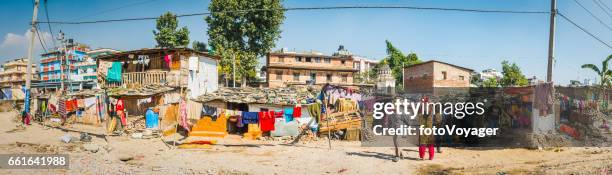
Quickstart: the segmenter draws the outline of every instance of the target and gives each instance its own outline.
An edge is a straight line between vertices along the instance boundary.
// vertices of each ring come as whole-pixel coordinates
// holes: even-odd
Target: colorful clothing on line
[[[246,125],[247,124],[254,124],[258,123],[258,112],[242,112],[242,123]]]
[[[285,108],[284,111],[284,117],[286,122],[288,122],[293,121],[293,117],[294,109],[292,108]]]
[[[265,132],[267,131],[271,131],[275,129],[274,126],[275,122],[274,111],[261,111],[263,112],[259,112],[259,120],[261,131]]]

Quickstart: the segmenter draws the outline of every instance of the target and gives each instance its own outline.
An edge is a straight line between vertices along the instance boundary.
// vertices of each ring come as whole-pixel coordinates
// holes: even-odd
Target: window
[[[346,61],[345,60],[341,60],[341,64],[344,65],[345,65]]]
[[[312,62],[312,58],[310,57],[306,57],[306,62]]]
[[[331,59],[329,58],[324,58],[324,63],[331,63]]]
[[[344,74],[343,76],[342,74],[342,82],[347,82],[348,80],[348,75]]]
[[[284,62],[284,58],[285,57],[282,56],[278,57],[278,62]]]
[[[298,73],[293,73],[293,81],[299,81],[299,78],[300,74]]]
[[[461,81],[465,80],[465,77],[464,76],[459,76],[459,80],[463,80]]]
[[[311,73],[310,75],[310,79],[312,82],[316,82],[316,73]]]
[[[298,62],[302,62],[302,57],[299,57],[299,56],[295,58],[295,61]]]
[[[281,71],[276,71],[276,80],[282,80],[282,76],[283,72]]]
[[[320,63],[321,62],[321,58],[320,57],[316,57],[315,60],[316,63]]]
[[[331,82],[332,80],[332,74],[326,74],[326,80],[327,82]]]
[[[447,78],[447,72],[446,71],[442,71],[443,80],[446,80]]]

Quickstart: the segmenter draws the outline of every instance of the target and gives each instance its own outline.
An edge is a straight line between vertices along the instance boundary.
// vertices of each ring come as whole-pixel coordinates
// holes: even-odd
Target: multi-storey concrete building
[[[290,52],[283,49],[279,51],[270,53],[267,56],[266,74],[268,87],[284,87],[290,85],[298,85],[313,84],[320,85],[328,83],[331,84],[345,86],[349,86],[353,85],[353,76],[358,70],[354,68],[354,59],[352,55],[348,54],[334,54],[334,56],[324,55],[320,53],[312,52],[308,53]]]
[[[52,89],[61,87],[62,82],[68,90],[89,89],[97,86],[97,76],[96,71],[97,67],[96,62],[96,57],[109,54],[117,53],[119,51],[104,48],[92,50],[87,45],[76,43],[69,43],[64,50],[63,46],[52,51],[41,55],[42,56],[39,68],[39,74],[41,81],[41,86]]]
[[[404,89],[408,92],[433,92],[435,88],[463,88],[470,87],[470,80],[473,70],[468,68],[463,67],[444,62],[433,60],[425,62],[404,67],[403,73],[404,81]]]
[[[24,58],[21,58],[8,61],[2,65],[2,71],[0,71],[0,87],[18,88],[22,88],[20,87],[25,84],[27,71],[27,67],[28,65],[32,66],[32,80],[37,80],[36,65],[34,64],[28,64],[28,60]]]

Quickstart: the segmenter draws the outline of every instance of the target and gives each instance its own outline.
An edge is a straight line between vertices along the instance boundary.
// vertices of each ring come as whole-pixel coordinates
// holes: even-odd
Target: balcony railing
[[[121,86],[126,87],[130,87],[147,85],[158,84],[166,84],[167,80],[168,72],[164,71],[155,71],[153,72],[141,72],[123,73],[122,76],[122,81],[120,82],[106,82],[104,83],[106,87],[117,87]]]

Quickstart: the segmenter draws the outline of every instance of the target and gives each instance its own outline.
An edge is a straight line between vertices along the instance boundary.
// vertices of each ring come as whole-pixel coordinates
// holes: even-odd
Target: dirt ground
[[[393,148],[361,147],[359,142],[333,141],[331,151],[325,139],[317,141],[292,145],[284,144],[279,141],[247,141],[234,136],[223,139],[222,144],[206,149],[170,149],[159,139],[132,139],[126,136],[118,137],[108,137],[108,142],[101,138],[94,137],[91,143],[63,143],[59,138],[67,134],[78,137],[78,133],[45,128],[37,124],[30,125],[24,130],[16,129],[17,124],[12,120],[14,113],[0,113],[0,154],[19,153],[55,153],[68,154],[70,166],[69,170],[38,170],[0,169],[0,174],[606,174],[612,174],[612,148],[550,148],[539,150],[517,149],[473,149],[443,148],[443,153],[435,155],[435,160],[419,160],[416,147],[402,147],[403,159],[398,162],[393,162]],[[95,154],[84,149],[84,144],[94,144],[101,148]],[[119,160],[126,157],[133,158],[128,161]]]

